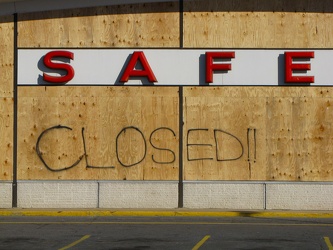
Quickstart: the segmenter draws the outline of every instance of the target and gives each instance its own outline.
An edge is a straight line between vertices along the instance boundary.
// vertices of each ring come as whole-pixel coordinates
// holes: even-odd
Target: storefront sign
[[[222,50],[216,49],[212,50],[186,49],[146,49],[142,50],[126,49],[67,49],[63,50],[29,49],[20,49],[18,67],[18,85],[153,85],[157,86],[170,85],[272,85],[333,85],[333,50]]]

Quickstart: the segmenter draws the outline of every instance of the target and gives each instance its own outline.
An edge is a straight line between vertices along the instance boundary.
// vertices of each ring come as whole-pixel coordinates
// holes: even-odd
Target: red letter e
[[[297,58],[299,59],[314,58],[314,52],[285,52],[285,82],[288,83],[314,83],[314,76],[294,76],[292,71],[297,70],[306,71],[311,69],[311,65],[308,63],[293,63],[293,59]]]

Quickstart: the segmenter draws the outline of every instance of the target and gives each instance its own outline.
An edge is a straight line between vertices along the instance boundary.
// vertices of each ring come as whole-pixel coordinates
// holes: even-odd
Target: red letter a
[[[132,55],[128,64],[120,80],[120,82],[127,82],[129,79],[129,77],[147,77],[150,83],[151,82],[157,82],[157,80],[143,52],[144,51],[137,51],[132,54]],[[143,68],[142,70],[135,69],[135,66],[139,60]]]

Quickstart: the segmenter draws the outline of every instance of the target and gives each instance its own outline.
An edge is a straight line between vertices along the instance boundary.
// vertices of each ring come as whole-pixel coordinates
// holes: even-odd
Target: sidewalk
[[[230,211],[214,209],[209,209],[205,210],[201,209],[133,209],[29,209],[14,208],[10,209],[0,209],[0,216],[148,216],[157,216],[170,217],[174,216],[215,217],[280,217],[287,217],[310,218],[333,218],[333,211],[302,211],[280,210],[261,210],[239,211]]]

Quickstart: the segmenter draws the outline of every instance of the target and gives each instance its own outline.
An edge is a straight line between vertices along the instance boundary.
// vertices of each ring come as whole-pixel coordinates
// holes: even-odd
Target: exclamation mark
[[[256,154],[257,154],[256,150],[257,144],[256,146],[256,141],[257,129],[253,128],[248,128],[247,131],[247,141],[248,155],[249,173],[249,177],[251,180],[251,163],[256,163]]]

